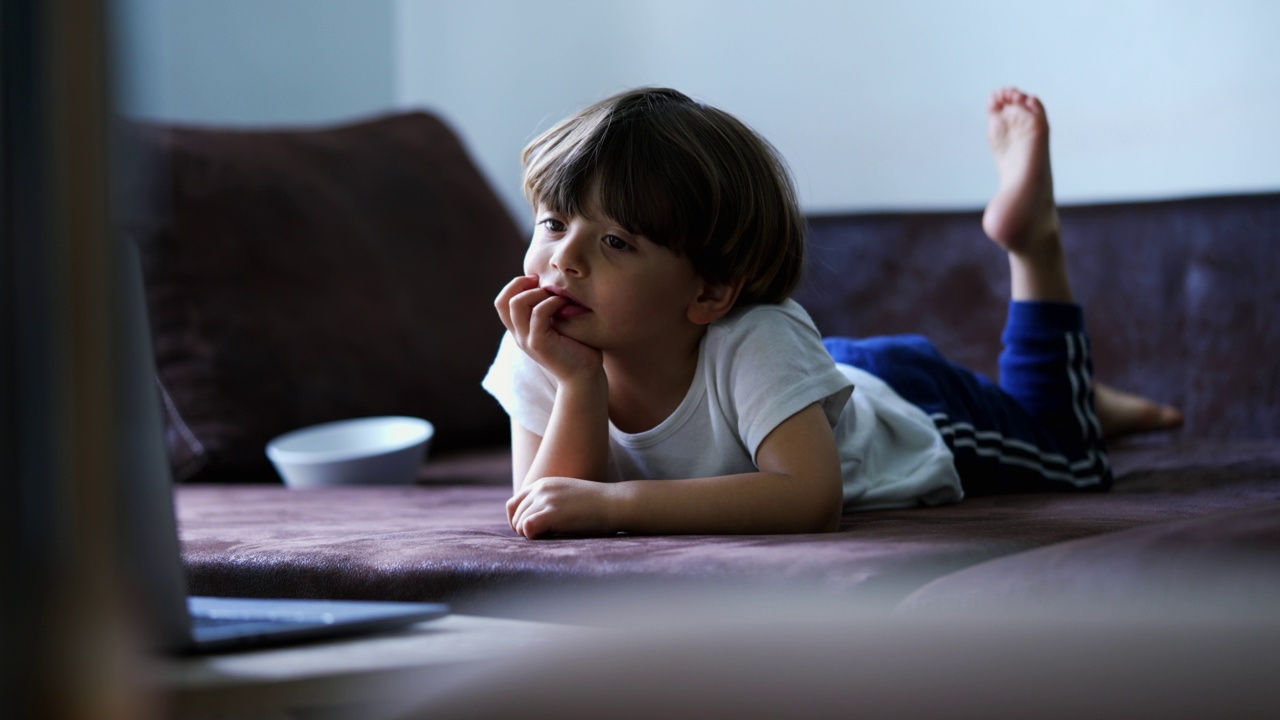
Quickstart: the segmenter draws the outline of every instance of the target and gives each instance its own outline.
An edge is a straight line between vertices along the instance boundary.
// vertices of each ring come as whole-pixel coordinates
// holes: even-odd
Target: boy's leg
[[[920,336],[894,336],[859,339],[827,338],[823,341],[835,361],[859,367],[882,379],[906,400],[920,408],[931,419],[953,453],[955,466],[969,495],[1050,490],[1106,489],[1111,482],[1104,455],[1079,441],[1080,433],[1069,426],[1063,436],[1068,442],[1060,442],[1048,423],[1042,422],[1009,393],[986,378],[945,359],[926,339]],[[1074,306],[1047,304],[1042,307],[1079,311]],[[1069,392],[1060,395],[1068,401],[1080,402],[1082,398]],[[1051,414],[1058,417],[1075,417],[1073,412]],[[1072,321],[1069,312],[1062,318],[1048,318]]]
[[[993,92],[988,108],[990,141],[1001,182],[983,217],[983,227],[988,236],[1006,251],[1010,267],[1011,301],[1000,362],[1001,385],[1053,438],[1058,449],[1067,456],[1070,468],[1102,486],[1109,485],[1111,477],[1094,402],[1091,357],[1081,309],[1075,304],[1062,247],[1059,219],[1054,198],[1049,149],[1049,125],[1041,101],[1010,87]]]
[[[1069,303],[1022,300],[1011,302],[1003,339],[1004,347],[999,360],[1001,386],[1032,419],[1033,428],[997,428],[1003,432],[1022,438],[1047,433],[1052,441],[1036,443],[1043,450],[1054,450],[1067,459],[1067,471],[1075,487],[1109,487],[1111,479],[1101,425],[1095,410],[1091,355],[1081,307]]]
[[[990,238],[1006,250],[1010,262],[1011,298],[1014,302],[1074,303],[1061,244],[1060,224],[1054,198],[1049,149],[1049,128],[1046,114],[1039,100],[1010,87],[994,92],[988,105],[989,138],[1000,176],[1000,186],[983,215],[983,228]],[[1178,427],[1183,419],[1179,410],[1104,386],[1095,386],[1090,376],[1087,392],[1103,435],[1108,437]],[[1025,360],[1012,362],[1009,369],[1002,359],[1002,384],[1024,403],[1037,404],[1035,398],[1023,400],[1027,384],[1018,375],[1029,369]]]
[[[1095,411],[1091,361],[1081,308],[1074,303],[1063,253],[1049,161],[1048,126],[1043,107],[1036,99],[1010,88],[994,93],[989,107],[991,143],[1000,173],[1000,187],[982,219],[985,232],[1008,253],[1011,273],[1012,299],[1001,361],[1001,387],[946,360],[921,337],[874,338],[865,340],[828,339],[827,347],[837,361],[859,366],[877,375],[931,417],[951,448],[966,491],[973,493],[1053,489],[1104,489],[1110,486],[1111,476],[1103,443],[1104,422]],[[1127,396],[1132,411],[1135,404],[1158,407],[1142,398]],[[1098,397],[1112,403],[1118,395],[1108,390]]]
[[[858,339],[830,338],[824,342],[835,359],[878,375],[903,397],[928,413],[954,454],[956,464],[967,493],[1008,492],[1053,489],[1106,489],[1112,480],[1103,443],[1103,436],[1172,428],[1182,421],[1178,411],[1138,396],[1095,385],[1081,308],[1074,303],[1064,258],[1050,170],[1047,119],[1039,100],[1013,89],[1002,89],[992,95],[989,107],[991,144],[1000,174],[1000,187],[983,216],[984,231],[1009,254],[1012,302],[1001,357],[1001,386],[946,360],[921,336]]]

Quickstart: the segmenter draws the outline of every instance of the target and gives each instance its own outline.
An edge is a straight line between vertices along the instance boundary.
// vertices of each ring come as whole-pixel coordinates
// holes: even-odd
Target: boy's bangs
[[[530,202],[568,216],[605,216],[626,230],[689,259],[702,278],[714,282],[742,281],[738,303],[781,302],[794,290],[803,267],[805,232],[789,175],[773,147],[735,118],[668,88],[641,88],[608,98],[559,123],[529,144],[522,154],[525,193]]]
[[[657,138],[640,123],[621,121],[601,128],[595,137],[581,138],[575,147],[561,149],[560,155],[531,179],[530,189],[535,200],[557,212],[569,215],[591,216],[597,213],[607,216],[628,231],[683,255],[689,237],[695,237],[706,221],[697,217],[696,208],[706,204],[686,168],[688,158]]]

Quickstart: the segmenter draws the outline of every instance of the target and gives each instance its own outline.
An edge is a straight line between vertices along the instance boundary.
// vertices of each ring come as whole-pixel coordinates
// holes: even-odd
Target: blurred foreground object
[[[487,718],[508,716],[574,718],[773,718],[818,717],[900,718],[957,717],[1008,718],[1280,718],[1280,698],[1273,691],[1274,670],[1280,660],[1280,622],[1275,611],[1260,613],[1217,612],[1211,607],[1151,613],[1143,596],[1114,605],[1082,603],[1075,608],[1004,605],[1000,613],[935,613],[926,618],[898,613],[864,612],[851,603],[780,592],[772,596],[708,595],[678,603],[656,604],[642,592],[577,598],[581,608],[604,607],[618,620],[611,638],[587,637],[490,666],[472,668],[441,684],[407,718]]]
[[[138,646],[124,615],[114,504],[127,448],[119,403],[120,347],[116,316],[119,254],[109,228],[110,119],[107,6],[102,0],[6,0],[0,17],[2,82],[0,248],[0,424],[4,525],[3,637],[4,716],[8,718],[145,718],[154,714],[140,683]]]

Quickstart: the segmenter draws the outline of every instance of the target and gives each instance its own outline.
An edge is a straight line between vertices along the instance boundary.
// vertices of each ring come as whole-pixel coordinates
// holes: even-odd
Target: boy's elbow
[[[820,533],[836,532],[839,528],[843,512],[843,485],[841,481],[823,483],[821,492],[816,494],[814,512],[808,528],[805,532]]]
[[[820,533],[831,533],[839,530],[842,513],[837,512],[828,519],[817,531]]]
[[[842,513],[837,511],[831,512],[816,513],[791,525],[789,530],[781,531],[796,534],[812,534],[838,532]]]
[[[843,513],[842,498],[841,502],[837,502],[832,510],[825,513],[819,520],[817,524],[816,532],[821,533],[826,533],[835,532],[839,530]]]

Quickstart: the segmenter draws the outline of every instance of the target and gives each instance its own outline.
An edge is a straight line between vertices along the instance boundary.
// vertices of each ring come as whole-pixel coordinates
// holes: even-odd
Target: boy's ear
[[[744,284],[745,278],[738,278],[726,283],[705,282],[700,293],[690,305],[687,312],[687,316],[690,321],[699,325],[707,325],[724,316],[733,308]]]

